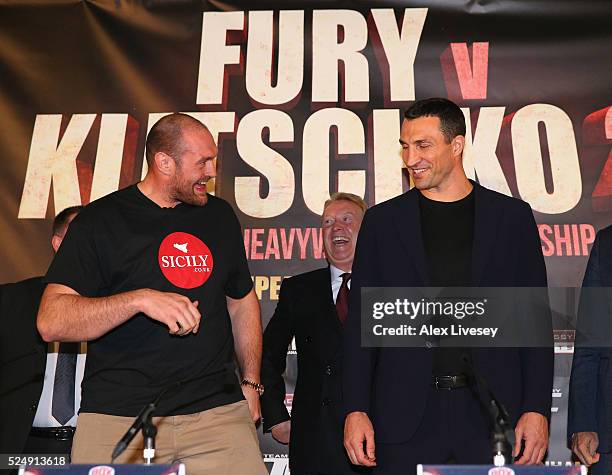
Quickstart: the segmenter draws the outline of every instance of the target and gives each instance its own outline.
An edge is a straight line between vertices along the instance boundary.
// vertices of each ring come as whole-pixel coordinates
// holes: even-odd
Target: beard
[[[174,182],[171,186],[170,196],[174,199],[187,204],[195,206],[203,206],[207,204],[208,198],[206,193],[201,194],[195,192],[195,187],[198,182],[192,182],[185,179],[182,175],[176,177]],[[205,181],[208,183],[209,177],[205,177]]]

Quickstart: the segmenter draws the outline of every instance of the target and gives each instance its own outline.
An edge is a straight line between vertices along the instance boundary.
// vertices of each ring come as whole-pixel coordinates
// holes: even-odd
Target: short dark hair
[[[66,208],[59,213],[58,213],[53,222],[53,226],[52,231],[54,235],[62,237],[65,233],[69,222],[71,217],[79,214],[85,206],[78,205]]]
[[[148,165],[152,164],[156,153],[163,152],[169,155],[178,163],[183,153],[183,141],[181,139],[183,131],[190,127],[201,127],[208,130],[206,126],[195,118],[183,113],[173,113],[163,117],[155,123],[147,135],[146,144],[146,158]]]
[[[457,136],[465,136],[466,130],[465,118],[460,108],[453,102],[444,98],[429,98],[417,101],[413,104],[405,111],[404,116],[405,120],[411,120],[423,117],[438,117],[440,121],[440,129],[448,144]]]

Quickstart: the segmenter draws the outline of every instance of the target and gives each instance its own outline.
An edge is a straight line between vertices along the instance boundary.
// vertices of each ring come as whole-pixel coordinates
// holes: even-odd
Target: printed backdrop
[[[612,222],[612,54],[612,7],[609,2],[592,0],[454,1],[348,1],[339,3],[319,1],[226,1],[112,0],[26,2],[8,0],[0,6],[0,181],[1,187],[0,282],[8,282],[44,273],[51,259],[50,224],[53,216],[67,206],[86,203],[139,180],[145,170],[143,159],[146,131],[162,115],[176,110],[193,114],[208,125],[220,145],[215,193],[232,204],[243,224],[245,245],[265,324],[273,312],[282,278],[325,265],[319,221],[324,201],[334,190],[357,192],[372,206],[405,191],[409,186],[400,158],[398,141],[402,110],[416,99],[439,95],[456,101],[463,109],[469,126],[464,164],[469,175],[487,187],[527,200],[535,211],[551,286],[572,287],[579,285],[596,231]],[[572,336],[558,331],[550,463],[560,464],[570,460],[564,439]],[[286,448],[262,435],[262,448],[272,474],[286,473]],[[287,402],[290,406],[296,371],[295,348],[288,348]]]

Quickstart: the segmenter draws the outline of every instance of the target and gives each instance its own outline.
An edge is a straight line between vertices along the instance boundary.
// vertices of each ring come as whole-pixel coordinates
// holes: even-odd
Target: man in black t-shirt
[[[414,473],[416,463],[439,464],[451,462],[463,464],[491,464],[490,424],[474,383],[474,367],[508,411],[516,436],[514,456],[524,449],[516,463],[534,464],[542,461],[548,444],[548,419],[550,415],[553,366],[552,333],[549,315],[542,315],[538,322],[547,338],[539,348],[469,348],[447,347],[425,348],[373,348],[361,346],[360,294],[364,287],[546,287],[546,271],[536,225],[530,208],[526,203],[487,189],[468,179],[462,163],[466,129],[463,114],[457,105],[445,99],[427,99],[415,102],[406,112],[401,131],[402,157],[415,185],[409,192],[366,211],[358,239],[353,268],[349,316],[343,337],[343,391],[346,413],[344,443],[352,463],[375,467],[374,474],[397,474]]]
[[[74,222],[46,276],[47,286],[39,309],[38,328],[45,341],[90,341],[82,391],[81,410],[73,447],[74,463],[109,463],[112,449],[143,407],[163,392],[152,419],[158,430],[155,463],[184,462],[192,473],[267,473],[261,455],[253,422],[259,420],[260,370],[262,333],[259,309],[246,260],[240,226],[229,204],[207,193],[207,181],[214,177],[217,148],[207,127],[185,114],[172,114],[155,123],[146,140],[147,173],[143,181],[91,203]],[[142,463],[142,436],[138,436],[116,461],[120,463]],[[232,369],[235,354],[243,380],[239,385]]]

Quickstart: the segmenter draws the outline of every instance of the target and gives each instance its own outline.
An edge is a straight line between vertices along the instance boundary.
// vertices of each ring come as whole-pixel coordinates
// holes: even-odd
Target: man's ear
[[[154,157],[154,161],[156,169],[163,175],[172,175],[175,170],[175,162],[173,158],[163,152],[157,152]]]
[[[463,153],[465,145],[465,137],[460,135],[458,135],[453,139],[451,143],[453,154],[455,156],[461,157]]]
[[[63,239],[63,238],[59,236],[54,234],[51,239],[51,244],[53,249],[56,254],[57,252]]]

